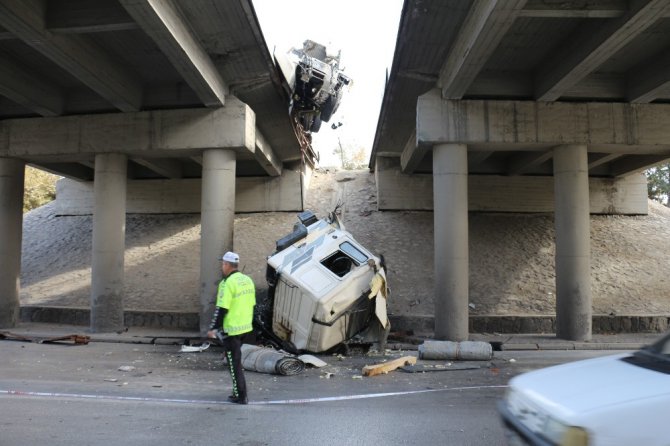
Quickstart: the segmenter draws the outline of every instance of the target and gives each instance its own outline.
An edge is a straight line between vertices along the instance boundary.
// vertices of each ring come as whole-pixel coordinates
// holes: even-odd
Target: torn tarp
[[[295,375],[300,373],[305,369],[305,364],[298,358],[286,353],[279,352],[273,349],[253,345],[243,344],[241,348],[242,358],[242,365],[245,370],[254,371],[263,373],[283,375]]]

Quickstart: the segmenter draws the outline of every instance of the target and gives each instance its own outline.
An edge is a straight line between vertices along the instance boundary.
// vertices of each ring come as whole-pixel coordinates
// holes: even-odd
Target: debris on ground
[[[64,341],[72,341],[76,345],[85,345],[89,343],[91,337],[77,334],[53,337],[47,337],[25,336],[16,334],[9,332],[0,332],[0,340],[10,340],[36,343],[40,344],[45,343],[60,343]]]
[[[305,354],[298,356],[298,360],[299,359],[306,364],[308,364],[317,368],[320,368],[326,366],[327,364],[326,362],[312,355],[306,354]]]
[[[364,376],[375,376],[381,374],[385,374],[389,372],[404,366],[410,365],[414,365],[418,359],[413,356],[405,356],[400,358],[386,362],[371,366],[367,365],[363,367],[362,371]]]
[[[418,365],[414,364],[414,365],[403,366],[398,369],[408,373],[415,373],[438,372],[448,371],[467,370],[480,369],[482,366],[467,365],[445,366],[422,365]]]
[[[210,344],[209,342],[206,342],[200,345],[182,345],[180,349],[180,352],[201,352],[206,350],[209,348]]]
[[[290,354],[265,347],[243,344],[241,348],[242,358],[242,365],[245,370],[254,371],[263,373],[283,375],[285,376],[298,374],[304,371],[305,363],[298,358]]]
[[[124,365],[122,366],[121,366],[116,370],[120,371],[125,372],[130,372],[136,370],[136,366]]]

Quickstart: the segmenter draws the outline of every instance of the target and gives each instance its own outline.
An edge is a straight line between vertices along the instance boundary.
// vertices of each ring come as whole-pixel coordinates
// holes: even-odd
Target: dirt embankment
[[[377,254],[384,254],[388,265],[391,290],[390,311],[396,314],[431,315],[433,311],[433,218],[432,212],[380,212],[376,210],[376,191],[373,174],[366,171],[341,171],[317,170],[311,180],[306,205],[320,217],[325,216],[340,198],[344,201],[343,218],[346,227],[358,241]],[[552,315],[555,309],[554,240],[553,216],[549,215],[501,214],[473,213],[470,217],[470,301],[472,314],[522,315]],[[591,233],[593,311],[597,314],[670,314],[670,281],[668,277],[667,254],[670,250],[670,209],[650,201],[648,216],[591,216]],[[126,309],[198,311],[200,231],[199,215],[128,215],[126,230],[126,250],[125,305]],[[53,204],[25,214],[21,288],[21,304],[89,307],[92,217],[56,217]],[[234,246],[241,256],[243,270],[252,276],[260,289],[265,287],[265,259],[273,250],[275,241],[290,232],[296,220],[296,213],[236,214]]]

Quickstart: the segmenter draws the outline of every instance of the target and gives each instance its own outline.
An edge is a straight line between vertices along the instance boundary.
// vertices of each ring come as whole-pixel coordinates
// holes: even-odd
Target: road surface
[[[220,360],[221,351],[213,347],[201,353],[180,353],[178,346],[95,342],[87,345],[54,345],[0,341],[0,445],[68,445],[207,445],[218,444],[252,446],[261,445],[401,445],[405,444],[488,445],[504,444],[502,428],[494,404],[503,395],[508,379],[521,372],[568,361],[615,353],[611,351],[542,351],[496,352],[493,361],[469,362],[419,361],[428,371],[421,373],[408,373],[398,370],[380,376],[361,377],[361,367],[383,361],[380,356],[320,356],[329,364],[321,369],[311,368],[299,375],[286,377],[247,372],[250,402],[246,407],[225,403],[230,390],[230,380]],[[394,356],[415,354],[417,352],[394,352]],[[452,370],[456,367],[477,367],[467,370]],[[122,366],[134,368],[130,371],[119,371]]]

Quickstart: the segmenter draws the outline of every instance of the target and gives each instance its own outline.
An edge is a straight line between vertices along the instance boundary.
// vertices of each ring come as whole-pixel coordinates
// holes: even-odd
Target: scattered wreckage
[[[6,331],[0,331],[0,340],[8,340],[26,342],[30,342],[40,344],[47,344],[66,343],[70,341],[75,345],[87,345],[90,341],[90,337],[85,335],[76,334],[57,336],[50,336],[24,335],[13,333]]]
[[[337,209],[324,219],[318,219],[311,210],[298,214],[299,221],[291,233],[276,242],[276,250],[267,260],[266,278],[269,286],[267,299],[261,307],[257,320],[257,327],[261,335],[268,338],[276,347],[294,353],[306,351],[317,353],[330,350],[341,344],[360,344],[369,345],[374,342],[380,342],[380,352],[384,351],[390,325],[387,315],[386,305],[388,290],[383,259],[375,256],[356,241],[339,220]]]
[[[295,118],[305,132],[312,133],[318,132],[323,122],[328,122],[339,107],[345,88],[352,84],[352,79],[344,74],[340,66],[340,51],[336,54],[328,52],[325,46],[311,40],[305,40],[302,48],[291,48],[287,53],[275,55],[275,59],[286,82],[290,96],[289,114]]]

